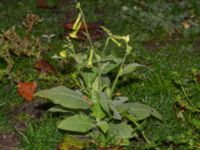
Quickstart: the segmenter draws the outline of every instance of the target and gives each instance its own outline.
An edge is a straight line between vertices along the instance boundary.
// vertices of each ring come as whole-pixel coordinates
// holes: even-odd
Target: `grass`
[[[25,133],[20,133],[22,146],[23,149],[33,149],[37,150],[50,149],[55,149],[60,141],[61,141],[62,136],[60,132],[56,129],[56,124],[55,119],[44,118],[41,122],[37,123],[38,122],[32,122],[29,124],[28,125]],[[39,123],[39,127],[38,125]]]
[[[129,0],[125,2],[121,0],[106,1],[98,0],[99,1],[80,0],[86,17],[88,21],[94,21],[100,19],[105,20],[105,25],[115,33],[131,35],[131,42],[134,48],[135,53],[129,61],[135,60],[140,63],[148,66],[149,70],[140,70],[133,74],[133,80],[121,88],[119,84],[119,91],[128,96],[130,100],[144,103],[154,107],[163,115],[163,122],[159,122],[153,118],[146,120],[143,124],[144,130],[149,138],[159,144],[161,149],[175,149],[186,150],[191,148],[192,142],[200,144],[200,130],[190,123],[190,117],[199,119],[199,113],[192,113],[186,110],[183,114],[185,117],[185,122],[182,118],[177,118],[177,113],[174,109],[177,96],[181,96],[184,102],[186,100],[179,86],[175,85],[173,73],[176,71],[185,82],[184,87],[192,102],[196,103],[199,102],[199,93],[193,80],[194,79],[191,69],[195,68],[200,72],[200,67],[199,46],[200,40],[198,36],[199,32],[200,14],[199,10],[197,6],[198,1],[176,2],[158,1],[160,2],[146,1],[141,2]],[[44,21],[36,26],[33,34],[38,35],[54,33],[56,36],[49,45],[43,38],[43,44],[48,45],[45,57],[47,59],[56,66],[57,62],[51,59],[51,56],[60,50],[64,40],[58,37],[63,34],[62,26],[58,23],[64,21],[64,14],[72,5],[64,6],[61,10],[67,9],[63,12],[57,13],[52,10],[38,10],[33,0],[27,1],[23,0],[20,2],[14,0],[11,2],[5,2],[0,5],[0,19],[5,20],[0,22],[0,31],[4,31],[14,25],[19,26],[27,13],[33,12],[43,17]],[[61,84],[65,84],[68,86],[74,86],[69,75],[60,74],[56,77],[49,77],[49,79],[38,79],[38,74],[33,68],[35,58],[20,57],[12,56],[15,62],[12,74],[0,81],[0,132],[11,131],[16,131],[8,119],[7,114],[13,107],[24,103],[23,99],[18,96],[15,81],[28,81],[37,80],[39,84],[40,89],[51,87]],[[21,140],[21,149],[43,149],[54,150],[62,138],[61,132],[56,129],[56,124],[57,118],[45,113],[45,117],[39,121],[29,121],[25,133],[17,132]],[[145,145],[141,138],[133,140],[134,149],[138,150],[143,149]],[[111,51],[117,55],[122,55],[114,46],[110,46]],[[192,27],[185,29],[182,24],[187,19]],[[0,59],[0,66],[5,65],[4,61]],[[75,42],[77,47],[81,47],[79,42]],[[122,6],[127,7],[128,10],[124,11]],[[193,15],[193,19],[189,17]],[[99,43],[105,40],[100,40]]]

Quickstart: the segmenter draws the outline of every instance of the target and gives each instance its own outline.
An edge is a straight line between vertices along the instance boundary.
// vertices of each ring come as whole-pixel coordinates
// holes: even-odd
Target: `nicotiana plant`
[[[90,45],[90,51],[88,55],[83,53],[76,53],[72,44],[69,39],[66,51],[61,51],[60,55],[64,60],[68,53],[76,62],[76,66],[79,77],[79,90],[73,90],[61,85],[50,89],[45,89],[38,92],[34,95],[36,96],[48,99],[56,105],[48,110],[52,112],[60,112],[64,114],[64,118],[59,122],[57,126],[59,129],[69,131],[75,136],[85,135],[85,137],[90,137],[91,141],[100,147],[123,146],[128,146],[131,139],[138,135],[140,133],[148,144],[152,144],[146,136],[139,123],[149,117],[152,116],[160,120],[162,119],[161,115],[153,108],[144,104],[131,102],[126,96],[115,97],[113,93],[115,92],[116,86],[120,78],[134,72],[139,67],[145,67],[145,66],[134,62],[126,65],[126,59],[132,52],[132,48],[129,44],[129,35],[125,36],[120,36],[113,34],[110,30],[105,27],[101,27],[107,34],[108,36],[103,49],[100,54],[96,52],[88,31],[84,15],[79,2],[76,7],[80,12],[73,26],[74,31],[69,35],[75,39],[82,22],[85,28],[85,34],[89,41]],[[105,51],[106,51],[110,42],[115,43],[120,48],[124,48],[125,50],[123,58],[119,58],[111,54],[109,55],[105,55]],[[118,70],[114,79],[111,80],[107,74],[114,70]],[[80,143],[72,142],[77,147],[81,148]],[[67,137],[64,141],[68,140],[73,141],[75,139]],[[68,142],[69,146],[70,142]]]

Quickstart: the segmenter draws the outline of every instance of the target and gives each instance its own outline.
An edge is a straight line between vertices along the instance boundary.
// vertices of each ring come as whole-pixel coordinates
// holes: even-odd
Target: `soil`
[[[15,133],[13,132],[11,133],[0,133],[0,149],[3,150],[13,150],[20,145],[19,139]]]
[[[40,102],[36,101],[31,101],[33,102],[28,102],[22,105],[16,106],[11,109],[12,110],[8,112],[8,117],[11,123],[14,127],[15,128],[21,131],[25,131],[25,130],[27,126],[28,121],[30,121],[30,119],[39,120],[42,118],[44,111],[42,108],[39,108],[41,104]]]
[[[30,119],[39,120],[41,119],[44,113],[44,109],[41,107],[41,103],[37,101],[32,101],[34,102],[28,102],[22,105],[15,106],[9,111],[7,116],[10,121],[10,122],[14,129],[15,129],[21,132],[24,132],[26,129],[28,122]],[[14,132],[4,132],[0,133],[0,150],[14,150],[15,148],[20,146],[20,140],[17,133],[13,131]]]

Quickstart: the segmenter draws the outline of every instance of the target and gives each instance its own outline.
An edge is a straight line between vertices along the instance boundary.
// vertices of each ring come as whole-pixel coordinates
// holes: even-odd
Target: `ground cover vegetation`
[[[2,0],[0,4],[0,113],[0,149],[22,149],[29,150],[36,149],[49,150],[53,149],[68,150],[78,149],[121,150],[125,149],[136,150],[144,149],[177,150],[200,149],[200,93],[200,67],[199,63],[200,59],[199,43],[200,23],[199,0],[184,1],[162,0],[157,1],[117,0],[107,1],[99,0],[95,1],[83,0],[78,1],[68,0],[53,1],[55,0],[6,1]]]

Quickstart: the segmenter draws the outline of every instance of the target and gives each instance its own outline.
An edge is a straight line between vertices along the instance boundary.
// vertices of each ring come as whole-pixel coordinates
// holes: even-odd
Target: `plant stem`
[[[144,131],[141,131],[142,136],[147,144],[151,144],[152,142],[149,140]],[[138,129],[140,126],[140,124],[136,121],[134,117],[131,119],[131,120]],[[161,150],[159,148],[155,148],[157,150]],[[129,118],[127,114],[126,116]]]
[[[141,131],[141,133],[145,141],[149,144],[151,143],[150,140],[149,140],[144,132],[145,131]],[[136,122],[138,121],[132,120],[136,127],[137,127],[141,126]]]
[[[117,74],[115,78],[114,82],[111,89],[110,96],[111,97],[112,97],[113,93],[119,78],[122,70],[122,68],[128,55],[128,53],[126,53],[121,64]]]
[[[88,63],[91,64],[91,65],[88,66],[92,66],[92,61],[93,59],[94,53],[94,49],[95,51],[94,46],[92,40],[90,36],[90,34],[87,27],[86,20],[84,14],[80,5],[79,4],[78,8],[81,14],[84,27],[85,27],[86,34],[85,34],[89,42],[91,47],[90,54],[89,58]]]
[[[84,14],[81,7],[78,7],[81,14],[84,27],[85,27],[86,35],[90,44],[92,50],[94,51],[94,46],[91,39],[87,26],[86,21],[84,15]]]
[[[105,45],[102,51],[102,56],[103,56],[108,45],[110,41],[110,37],[109,36],[106,40]]]

